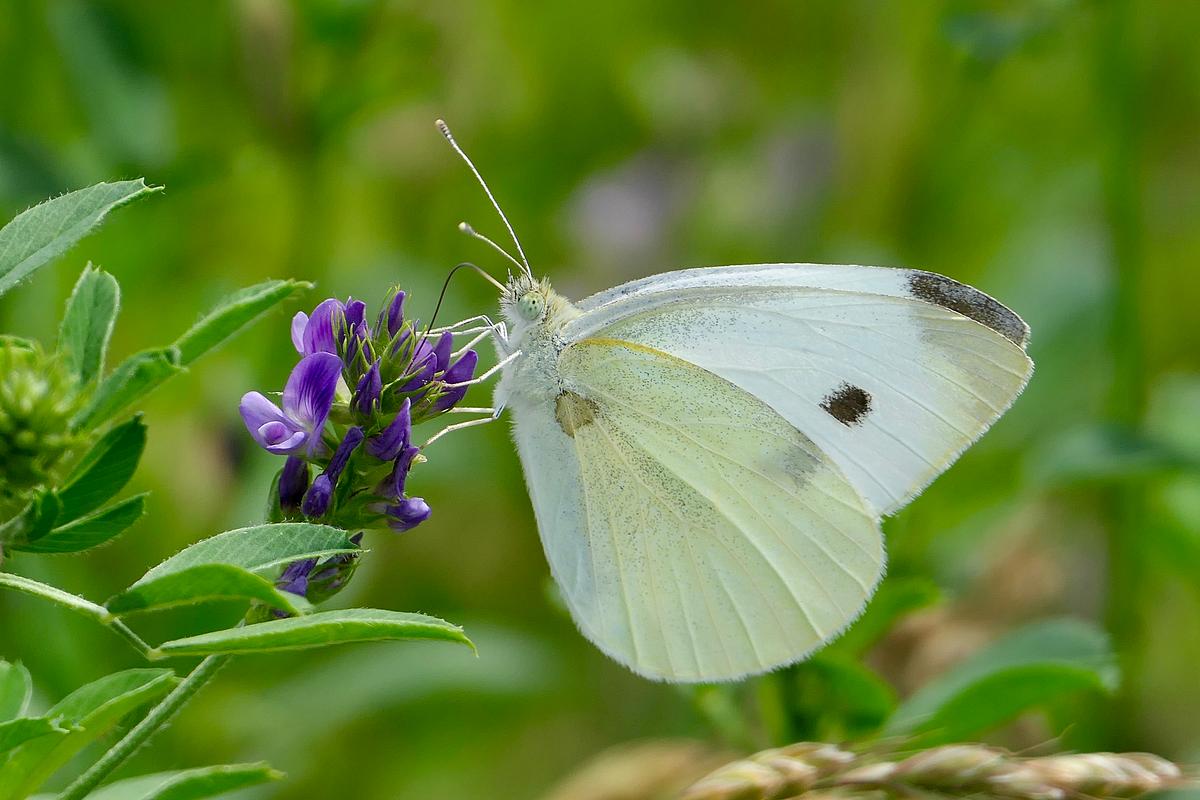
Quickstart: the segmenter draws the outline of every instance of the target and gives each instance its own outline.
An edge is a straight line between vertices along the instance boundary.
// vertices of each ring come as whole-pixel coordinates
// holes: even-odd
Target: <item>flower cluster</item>
[[[448,411],[467,393],[463,383],[472,379],[479,358],[473,349],[454,358],[454,334],[429,335],[404,317],[405,292],[393,290],[372,325],[363,301],[326,299],[309,315],[300,311],[291,322],[292,341],[301,358],[287,380],[279,405],[258,391],[245,394],[239,409],[252,438],[264,449],[287,458],[277,480],[272,517],[281,520],[319,520],[347,529],[385,527],[405,532],[429,518],[431,511],[424,499],[406,494],[407,473],[421,458],[419,448],[412,443],[412,427]],[[312,594],[314,564],[297,563],[282,579]]]
[[[74,378],[64,369],[60,359],[45,354],[33,344],[4,337],[0,342],[0,512],[6,514],[15,510],[25,503],[27,491],[53,480],[67,453],[80,442],[71,429],[70,419],[79,406],[79,394]]]

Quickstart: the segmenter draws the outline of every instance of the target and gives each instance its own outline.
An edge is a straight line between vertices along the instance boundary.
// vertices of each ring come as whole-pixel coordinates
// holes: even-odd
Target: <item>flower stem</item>
[[[98,761],[74,781],[59,795],[58,800],[82,800],[108,776],[142,746],[188,702],[197,691],[207,684],[232,657],[227,655],[212,655],[202,660],[191,673]]]

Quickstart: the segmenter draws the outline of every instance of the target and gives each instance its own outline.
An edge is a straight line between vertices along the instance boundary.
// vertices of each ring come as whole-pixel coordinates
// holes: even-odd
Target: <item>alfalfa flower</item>
[[[244,395],[239,406],[239,410],[250,433],[257,443],[269,452],[286,455],[296,454],[302,452],[313,453],[319,446],[327,418],[332,407],[342,369],[342,362],[336,355],[326,352],[314,352],[302,358],[290,375],[282,396],[282,409],[260,392],[249,392]]]

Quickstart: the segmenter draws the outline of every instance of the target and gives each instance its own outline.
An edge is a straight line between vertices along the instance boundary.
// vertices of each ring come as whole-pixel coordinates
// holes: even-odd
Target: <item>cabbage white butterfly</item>
[[[940,275],[908,269],[806,264],[750,265],[681,270],[639,279],[573,303],[533,276],[517,238],[474,166],[440,120],[437,126],[483,185],[515,242],[520,261],[464,224],[462,229],[504,253],[519,271],[500,287],[503,322],[480,329],[495,337],[501,361],[477,382],[501,371],[491,416],[452,426],[441,432],[491,421],[506,407],[551,572],[581,632],[606,654],[644,677],[677,682],[733,680],[800,660],[835,637],[860,615],[883,575],[885,556],[879,518],[902,507],[943,471],[1011,405],[1031,376],[1027,326],[1015,313],[982,292]]]

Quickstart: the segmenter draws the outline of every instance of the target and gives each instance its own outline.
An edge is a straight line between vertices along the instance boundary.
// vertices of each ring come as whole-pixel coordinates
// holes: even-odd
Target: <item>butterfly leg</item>
[[[493,326],[480,328],[473,328],[457,332],[461,334],[472,333],[478,333],[473,339],[454,353],[452,358],[458,358],[468,350],[474,347],[487,337],[494,336],[498,339],[502,346],[507,350],[507,329],[504,323],[502,322]]]
[[[454,388],[470,386],[481,383],[487,380],[521,355],[521,351],[518,350],[511,353],[501,360],[495,365],[480,375],[470,380],[454,383],[448,383],[444,384],[444,388]]]
[[[431,444],[445,435],[454,431],[478,426],[496,421],[499,417],[502,409],[480,409],[491,412],[489,416],[479,418],[449,425],[439,431],[429,438],[421,446],[422,451]]]

